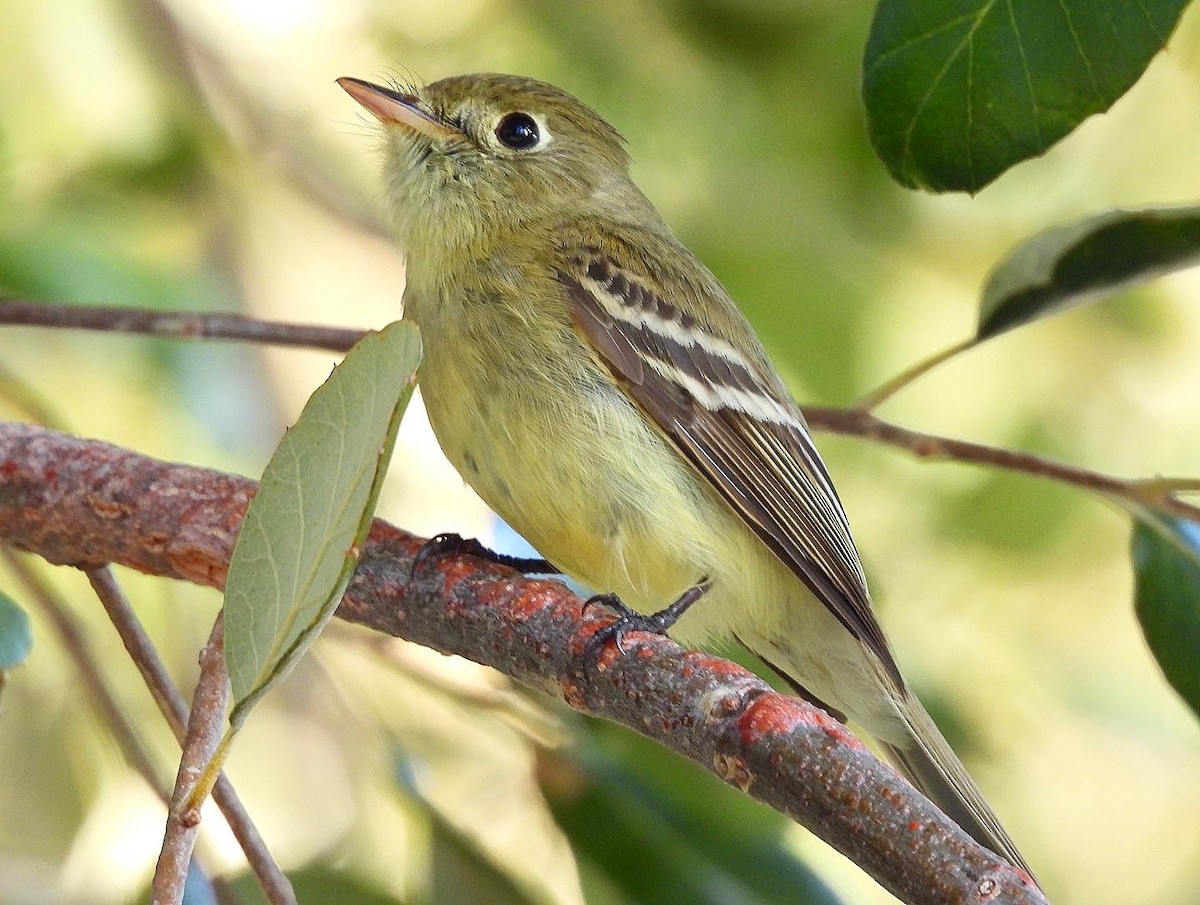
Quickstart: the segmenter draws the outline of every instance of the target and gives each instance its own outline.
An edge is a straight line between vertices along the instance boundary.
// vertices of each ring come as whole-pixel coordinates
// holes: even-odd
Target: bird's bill
[[[414,95],[401,93],[397,91],[352,77],[342,77],[336,81],[348,94],[381,122],[399,124],[433,139],[445,139],[461,134],[458,130],[442,122],[419,108],[419,99]]]

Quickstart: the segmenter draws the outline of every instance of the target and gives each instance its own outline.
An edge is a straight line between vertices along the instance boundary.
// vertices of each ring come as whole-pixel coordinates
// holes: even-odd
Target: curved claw
[[[611,639],[622,656],[626,653],[622,643],[626,634],[633,631],[639,631],[666,636],[669,630],[687,610],[709,590],[712,582],[705,576],[694,586],[686,591],[666,608],[651,614],[642,614],[632,609],[614,594],[598,594],[585,600],[582,610],[585,614],[589,606],[602,605],[615,611],[619,616],[614,622],[596,631],[588,642],[584,652],[585,663],[590,664],[601,650]]]
[[[585,600],[580,613],[585,614],[592,606],[604,606],[618,613],[621,618],[638,613],[625,605],[617,595],[612,593],[605,593],[591,596]]]
[[[477,540],[471,539],[465,539],[459,534],[452,532],[438,533],[426,541],[414,558],[410,572],[410,580],[431,560],[439,558],[449,553],[474,552],[468,548],[471,544],[483,549]]]

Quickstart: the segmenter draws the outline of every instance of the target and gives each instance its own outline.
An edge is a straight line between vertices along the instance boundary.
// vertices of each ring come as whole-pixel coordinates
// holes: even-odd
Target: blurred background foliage
[[[398,316],[404,260],[381,232],[373,130],[333,80],[503,70],[547,78],[589,101],[628,137],[639,183],[746,309],[801,400],[843,405],[916,360],[972,332],[983,275],[1007,249],[1034,231],[1111,206],[1193,201],[1200,196],[1200,16],[1193,10],[1132,92],[1041,158],[1018,167],[976,197],[915,195],[893,184],[869,147],[859,97],[860,61],[873,5],[865,0],[606,0],[298,0],[292,3],[172,0],[6,0],[0,16],[0,291],[37,299],[207,310],[376,327]],[[247,727],[229,771],[304,902],[605,902],[890,902],[888,895],[810,835],[639,739],[573,715],[472,664],[336,625]],[[963,466],[929,465],[853,439],[818,437],[843,495],[898,657],[1058,903],[1180,903],[1200,897],[1200,729],[1157,672],[1133,620],[1126,518],[1060,486]],[[1074,311],[992,342],[943,367],[887,405],[882,414],[921,429],[1008,445],[1125,475],[1199,473],[1200,275],[1184,272],[1101,306]],[[0,899],[6,903],[122,903],[142,897],[162,834],[162,806],[124,763],[45,618],[32,606],[36,647],[0,700]],[[66,429],[162,456],[255,475],[333,359],[313,353],[5,328],[0,343],[8,400],[23,381]],[[498,526],[443,461],[415,404],[405,422],[380,514],[419,533],[458,529],[494,540]],[[189,686],[219,598],[211,591],[128,575],[127,590],[182,685]],[[169,779],[175,747],[80,574],[44,569],[86,627],[87,641]],[[243,862],[216,814],[208,818],[198,854],[212,874],[237,874]],[[20,584],[6,571],[2,587],[20,600]],[[0,418],[27,416],[0,400]]]

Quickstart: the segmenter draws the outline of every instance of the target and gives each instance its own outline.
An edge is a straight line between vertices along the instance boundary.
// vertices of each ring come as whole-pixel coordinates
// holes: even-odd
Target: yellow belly
[[[431,356],[422,371],[421,385],[433,428],[446,455],[466,480],[495,511],[558,567],[598,590],[619,593],[633,605],[659,606],[703,577],[701,562],[687,555],[663,557],[654,538],[662,538],[667,525],[683,526],[702,517],[703,501],[688,498],[684,467],[616,389],[584,395],[562,384],[567,377],[533,383],[528,373],[509,373],[505,379],[481,380],[458,367],[449,369],[435,365]],[[655,554],[660,565],[651,569],[646,558]]]
[[[535,335],[499,313],[492,321],[455,319],[422,324],[426,355],[418,377],[431,424],[447,458],[490,507],[559,568],[598,591],[616,593],[631,606],[646,611],[659,610],[708,574],[713,555],[708,543],[716,523],[728,522],[728,529],[747,531],[710,489],[700,483],[680,457],[589,356],[569,326]],[[473,330],[466,342],[453,331]]]
[[[670,632],[678,642],[691,646],[737,635],[761,651],[777,651],[777,665],[833,706],[878,724],[862,707],[866,690],[877,682],[864,649],[633,405],[583,349],[564,345],[575,340],[572,330],[523,339],[511,355],[512,334],[502,334],[500,325],[477,326],[483,333],[460,343],[439,324],[423,331],[426,353],[419,378],[431,424],[446,456],[487,504],[557,567],[598,592],[617,594],[626,604],[644,613],[660,610],[707,576],[713,586]]]

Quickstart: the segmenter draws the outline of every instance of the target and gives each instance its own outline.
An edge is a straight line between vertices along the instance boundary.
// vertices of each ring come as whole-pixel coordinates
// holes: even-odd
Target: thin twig
[[[109,689],[98,664],[88,648],[83,631],[71,615],[65,601],[32,569],[6,546],[0,546],[0,554],[58,633],[60,642],[74,661],[94,705],[101,713],[108,729],[116,740],[126,760],[164,804],[170,806],[164,780],[160,778],[149,754],[131,723]]]
[[[1157,476],[1152,478],[1137,479],[1132,483],[1145,493],[1148,500],[1161,499],[1180,493],[1195,494],[1200,492],[1200,478]]]
[[[0,324],[63,328],[145,335],[184,340],[221,339],[295,347],[305,347],[345,352],[365,334],[365,330],[262,320],[232,313],[205,314],[181,311],[159,311],[113,306],[46,303],[17,298],[0,298]]]
[[[352,191],[352,187],[336,180],[328,165],[329,155],[309,148],[312,130],[295,118],[280,118],[278,107],[259,103],[231,73],[232,69],[215,50],[180,19],[171,5],[157,0],[142,0],[140,19],[147,24],[145,45],[158,51],[163,72],[171,72],[195,105],[208,111],[211,121],[232,143],[251,144],[248,153],[256,159],[267,159],[274,170],[286,174],[294,186],[337,218],[364,232],[386,237],[387,231],[378,212]],[[212,115],[214,106],[234,115],[236,129],[228,128],[229,118]],[[213,104],[209,94],[216,95],[217,104]]]
[[[881,419],[867,411],[806,405],[803,412],[810,425],[817,430],[868,439],[907,450],[922,459],[945,460],[988,466],[1056,481],[1085,489],[1109,498],[1158,509],[1183,518],[1200,521],[1200,508],[1180,499],[1172,493],[1163,491],[1156,479],[1149,481],[1119,478],[1028,453],[915,431]],[[1169,487],[1187,486],[1189,479],[1170,479]]]
[[[168,803],[164,778],[160,776],[146,748],[110,690],[97,662],[90,651],[83,631],[63,600],[30,566],[7,547],[0,547],[0,554],[57,632],[60,642],[76,665],[86,690],[129,764],[164,803]]]
[[[180,745],[184,742],[189,713],[185,699],[171,678],[108,565],[87,570],[87,576],[122,640],[128,653],[138,668]],[[213,798],[230,827],[261,887],[271,905],[296,905],[295,894],[290,882],[274,859],[228,778],[222,774],[214,789]]]
[[[177,740],[181,743],[186,732],[188,709],[184,697],[172,680],[109,566],[85,569],[85,573],[94,591],[101,602],[132,660],[136,666]]]
[[[228,681],[222,649],[224,626],[222,615],[218,614],[208,641],[202,650],[200,659],[201,669],[193,701],[175,786],[167,819],[164,840],[153,881],[153,905],[181,905],[189,866],[201,819],[199,808],[184,807],[197,780],[214,753],[221,738],[228,693]]]

